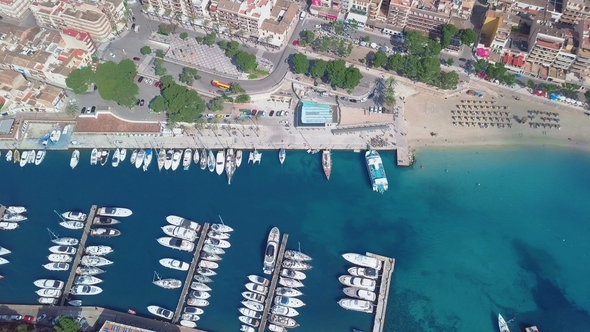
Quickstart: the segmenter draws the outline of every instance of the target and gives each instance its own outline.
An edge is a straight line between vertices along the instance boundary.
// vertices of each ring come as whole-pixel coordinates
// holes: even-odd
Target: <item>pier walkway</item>
[[[83,234],[79,242],[78,248],[74,260],[71,265],[71,270],[63,293],[59,303],[60,306],[63,306],[71,291],[76,275],[76,271],[81,259],[84,252],[85,246],[89,233],[91,227],[97,210],[97,206],[93,205],[87,217],[86,224],[83,230]]]
[[[264,308],[260,322],[258,330],[260,332],[264,332],[267,324],[268,316],[274,300],[274,295],[279,278],[280,272],[288,238],[288,234],[283,234],[282,240],[280,244],[276,261],[275,268],[273,272],[271,282],[265,303]]]
[[[180,319],[182,313],[182,309],[186,300],[186,297],[189,291],[192,280],[197,264],[199,260],[200,253],[204,245],[205,240],[209,229],[209,223],[205,223],[201,231],[201,235],[198,242],[194,252],[193,256],[183,288],[180,296],[178,302],[172,321],[176,325]]]
[[[6,207],[2,205],[0,205],[0,217],[1,219],[4,215],[6,211]]]
[[[377,299],[377,306],[375,312],[375,318],[372,331],[375,332],[382,332],[384,328],[386,311],[391,280],[391,278],[394,268],[395,263],[395,259],[367,252],[366,255],[370,257],[373,257],[383,262],[381,281],[379,289],[379,293]]]

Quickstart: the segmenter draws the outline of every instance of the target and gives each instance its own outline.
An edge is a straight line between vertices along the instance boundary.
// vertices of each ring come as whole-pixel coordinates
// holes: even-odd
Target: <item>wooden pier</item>
[[[74,260],[71,264],[71,270],[62,296],[59,303],[60,306],[64,306],[64,304],[70,293],[75,279],[76,273],[77,268],[84,253],[85,246],[89,233],[91,227],[97,210],[97,206],[93,205],[88,215],[81,239],[80,239],[77,251]]]
[[[282,240],[280,244],[278,252],[274,271],[273,272],[271,282],[265,303],[261,318],[260,323],[258,330],[260,332],[264,332],[266,327],[268,315],[273,304],[276,287],[279,280],[280,271],[282,268],[282,262],[286,248],[288,238],[288,234],[283,234]]]
[[[179,322],[182,312],[183,307],[192,282],[193,276],[199,260],[200,253],[204,245],[207,235],[209,228],[209,223],[205,223],[201,231],[201,235],[198,242],[194,252],[193,256],[183,288],[171,323],[177,324]]]
[[[375,312],[375,317],[372,332],[382,332],[384,327],[387,304],[392,274],[394,269],[395,259],[367,252],[366,255],[370,257],[373,257],[383,262],[381,281],[379,289],[379,293],[377,299],[377,306]]]

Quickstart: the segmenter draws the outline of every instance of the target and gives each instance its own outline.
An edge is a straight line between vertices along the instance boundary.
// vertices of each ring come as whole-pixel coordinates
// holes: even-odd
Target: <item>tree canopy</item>
[[[192,84],[195,80],[199,80],[201,78],[198,74],[198,73],[197,69],[188,67],[184,67],[182,72],[179,76],[179,80],[184,83],[188,85],[192,85]]]
[[[189,39],[188,38],[188,34],[187,32],[183,32],[178,36],[183,40]]]
[[[86,67],[82,68],[76,69],[70,73],[66,79],[66,84],[68,88],[72,89],[75,94],[81,94],[87,92],[90,86],[94,79],[94,73],[91,67]]]
[[[215,44],[217,36],[215,32],[211,32],[211,33],[205,36],[204,43],[209,46]]]
[[[205,109],[205,104],[196,91],[188,89],[184,86],[177,84],[169,74],[161,78],[162,88],[162,94],[158,96],[151,102],[150,107],[154,112],[167,112],[170,123],[183,122],[196,122],[200,115]]]
[[[454,25],[450,24],[444,24],[442,30],[442,37],[440,41],[441,47],[443,49],[449,46],[451,41],[452,37],[456,35],[459,31]]]
[[[96,71],[87,82],[88,84],[93,83],[97,86],[99,94],[104,100],[112,100],[123,106],[130,107],[134,106],[136,102],[139,89],[133,78],[137,73],[133,60],[125,59],[118,64],[112,61],[102,63],[97,66]],[[66,80],[66,84],[76,92],[73,88],[75,83],[80,81],[79,78],[83,73],[87,79],[88,71],[93,72],[90,68],[86,69],[82,69],[82,73],[76,73],[76,70],[72,71]],[[80,89],[79,85],[76,89]]]
[[[461,36],[461,40],[464,45],[470,45],[476,41],[477,39],[477,34],[474,30],[470,29],[466,29],[462,31]]]
[[[237,65],[239,66],[241,70],[245,72],[253,70],[257,68],[256,56],[252,54],[245,52],[241,51],[236,55],[236,59],[235,60]]]
[[[230,89],[231,93],[236,94],[237,94],[245,92],[245,90],[241,85],[240,83],[235,82],[231,84]]]
[[[152,53],[152,49],[148,46],[143,46],[140,50],[141,54],[145,55],[150,54]]]
[[[382,67],[387,64],[388,60],[386,53],[380,50],[376,52],[373,57],[373,65],[375,68],[379,68]]]
[[[60,316],[59,322],[54,328],[56,332],[77,332],[80,328],[81,327],[80,323],[73,319],[73,318],[68,317],[61,315],[63,316]]]
[[[250,102],[250,96],[246,94],[241,94],[235,98],[235,102],[238,103],[246,103]]]
[[[301,53],[298,53],[293,56],[293,64],[295,72],[295,73],[300,74],[307,74],[309,71],[309,60],[306,55],[305,55]]]
[[[328,63],[327,61],[320,59],[315,59],[311,68],[310,73],[312,77],[318,79],[322,79],[325,75]]]

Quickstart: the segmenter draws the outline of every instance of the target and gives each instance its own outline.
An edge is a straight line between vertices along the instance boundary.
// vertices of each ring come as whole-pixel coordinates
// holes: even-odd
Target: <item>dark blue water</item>
[[[166,290],[151,284],[154,272],[184,280],[185,273],[162,267],[157,260],[167,257],[190,261],[191,255],[162,247],[156,242],[167,215],[174,214],[203,223],[218,221],[218,216],[235,229],[212,286],[210,302],[199,322],[199,328],[215,331],[239,330],[238,311],[248,274],[261,274],[263,250],[268,232],[274,225],[290,235],[288,248],[300,248],[314,258],[303,289],[305,306],[299,310],[297,331],[348,331],[353,327],[369,330],[373,316],[342,310],[336,303],[343,295],[337,279],[350,265],[340,257],[340,253],[369,251],[396,258],[386,324],[386,331],[497,331],[496,314],[503,313],[515,331],[526,324],[535,324],[543,331],[588,331],[590,300],[587,296],[590,250],[585,244],[590,233],[588,224],[590,188],[590,155],[562,150],[518,149],[510,150],[430,150],[417,154],[424,169],[395,169],[393,154],[382,153],[391,188],[384,196],[371,192],[362,154],[335,152],[331,181],[326,181],[321,169],[321,156],[289,151],[285,165],[279,164],[276,152],[266,152],[262,165],[243,164],[228,187],[226,178],[191,165],[190,171],[158,172],[155,162],[147,173],[136,169],[127,160],[117,168],[89,165],[89,151],[84,151],[77,169],[69,169],[69,153],[51,152],[40,166],[19,166],[0,160],[1,185],[0,204],[25,206],[30,217],[14,232],[0,232],[0,245],[12,250],[9,264],[0,266],[0,301],[8,303],[37,303],[33,281],[40,278],[67,278],[67,273],[46,271],[41,265],[46,263],[51,244],[47,227],[63,236],[80,236],[80,231],[63,230],[54,211],[89,210],[92,204],[128,207],[134,212],[118,226],[123,236],[110,239],[89,238],[88,244],[109,244],[116,251],[107,257],[115,262],[101,275],[103,294],[83,298],[85,305],[98,305],[123,311],[131,308],[148,317],[147,306],[153,304],[174,309],[181,290]]]

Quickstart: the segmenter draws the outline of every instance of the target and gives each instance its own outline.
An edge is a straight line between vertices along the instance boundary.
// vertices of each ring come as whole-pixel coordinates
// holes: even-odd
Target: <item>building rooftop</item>
[[[276,34],[281,34],[285,33],[296,16],[298,12],[298,7],[295,3],[284,0],[279,0],[274,7],[271,12],[270,18],[263,21],[260,29],[272,32]]]

